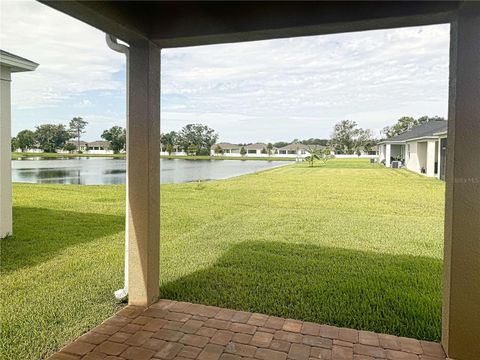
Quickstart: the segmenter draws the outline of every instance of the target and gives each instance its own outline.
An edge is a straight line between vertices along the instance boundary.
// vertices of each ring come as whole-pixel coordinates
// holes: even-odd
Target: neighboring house
[[[244,147],[246,151],[246,155],[249,156],[253,156],[257,157],[268,156],[267,148],[268,144],[264,143],[256,143],[252,144],[246,145]],[[273,151],[272,149],[272,153],[273,155]]]
[[[111,141],[100,140],[96,141],[88,142],[87,145],[85,153],[90,154],[113,154],[114,152],[110,147],[111,143],[109,142]]]
[[[182,148],[178,146],[174,146],[173,151],[169,154],[167,150],[167,146],[163,144],[160,144],[161,152],[160,150],[160,155],[163,156],[171,156],[169,155],[176,156],[186,156],[187,154]]]
[[[225,142],[221,142],[221,143],[214,144],[211,148],[211,156],[241,156],[240,152],[241,146],[236,144],[233,144]],[[219,147],[222,151],[218,153],[216,152]]]
[[[385,163],[387,167],[391,167],[391,162],[395,160],[401,161],[405,168],[420,174],[423,174],[430,177],[436,177],[443,180],[445,179],[445,167],[447,140],[447,121],[443,120],[436,120],[425,123],[391,138],[382,141],[378,143],[380,161]]]
[[[293,143],[277,149],[277,156],[282,157],[296,157],[303,158],[307,157],[311,155],[311,151],[317,150],[321,150],[325,149],[325,146],[319,145],[306,145],[299,143]]]
[[[85,152],[87,151],[88,143],[84,141],[70,140],[65,143],[67,144],[72,144],[76,146],[78,148],[73,152],[82,151],[80,152]],[[63,149],[59,149],[58,151],[57,149],[57,153],[69,153],[71,152]]]

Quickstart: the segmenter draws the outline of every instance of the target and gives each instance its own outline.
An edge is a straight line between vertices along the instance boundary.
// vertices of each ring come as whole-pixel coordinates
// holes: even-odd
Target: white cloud
[[[35,72],[14,74],[14,85],[12,89],[12,103],[17,108],[53,107],[67,100],[71,100],[85,92],[103,90],[123,90],[124,82],[115,78],[115,74],[123,70],[125,62],[124,56],[109,49],[105,42],[105,34],[81,22],[35,1],[1,1],[1,18],[0,47],[5,50],[29,59],[40,64]]]
[[[425,114],[447,116],[449,25],[428,26],[253,42],[162,50],[162,130],[175,130],[188,122],[203,122],[218,130],[222,140],[235,142],[279,140],[308,137],[328,137],[334,123],[343,119],[355,120],[363,127],[379,130],[403,115],[421,116]],[[41,114],[47,114],[46,109],[58,115],[51,118],[71,116],[71,108],[79,116],[83,110],[99,123],[89,128],[89,136],[95,139],[101,126],[123,120],[124,102],[124,57],[106,47],[103,33],[89,26],[36,2],[2,2],[0,47],[41,64],[34,73],[14,74],[13,101],[20,123],[31,124],[35,121],[33,114],[23,120],[21,109],[44,109]]]

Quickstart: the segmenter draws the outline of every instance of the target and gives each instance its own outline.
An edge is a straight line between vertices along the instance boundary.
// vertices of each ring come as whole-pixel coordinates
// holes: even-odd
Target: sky
[[[345,119],[356,121],[360,127],[372,129],[378,137],[382,128],[393,123],[402,116],[447,116],[448,88],[449,24],[440,25],[250,42],[169,49],[162,50],[161,65],[161,132],[176,131],[188,123],[200,123],[210,126],[218,132],[220,141],[239,143],[288,141],[306,138],[328,138],[335,123]],[[36,71],[12,74],[12,134],[46,123],[68,123],[73,116],[80,116],[89,122],[84,140],[96,140],[104,130],[115,125],[125,126],[125,56],[109,49],[105,41],[105,33],[33,0],[16,1],[2,0],[0,11],[0,48],[40,64]]]

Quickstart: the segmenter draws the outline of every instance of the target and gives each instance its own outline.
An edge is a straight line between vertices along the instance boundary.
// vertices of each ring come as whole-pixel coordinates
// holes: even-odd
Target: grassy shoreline
[[[276,156],[268,157],[240,157],[218,156],[200,156],[174,155],[170,156],[166,155],[160,155],[160,158],[167,159],[176,159],[199,160],[244,160],[271,161],[296,161],[295,157],[274,157]],[[12,155],[12,160],[21,159],[27,157],[50,158],[72,158],[79,157],[120,158],[126,158],[126,154],[112,154],[108,155],[100,154],[71,154],[49,153],[23,153],[14,152]]]
[[[194,302],[315,322],[429,340],[440,340],[444,202],[444,183],[403,170],[396,170],[369,164],[367,160],[334,160],[311,168],[304,162],[220,181],[161,185],[161,269],[160,292],[162,298]],[[43,358],[98,324],[123,306],[113,299],[113,291],[122,287],[125,207],[125,185],[97,186],[14,184],[14,235],[2,241],[0,288],[0,316],[2,335],[0,339],[0,358],[29,360]]]

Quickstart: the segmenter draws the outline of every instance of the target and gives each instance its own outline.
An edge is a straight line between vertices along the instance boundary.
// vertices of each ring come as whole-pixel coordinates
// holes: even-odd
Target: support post
[[[147,306],[158,300],[159,294],[159,258],[160,222],[160,48],[148,41],[141,41],[130,44],[128,90],[127,149],[127,216],[128,266],[128,298],[131,305]]]
[[[386,144],[385,161],[385,165],[386,167],[390,167],[391,165],[391,144]]]
[[[426,176],[430,177],[434,177],[435,175],[435,166],[434,168],[435,162],[435,153],[436,155],[435,146],[435,141],[433,140],[429,140],[428,142],[427,140],[426,159]]]
[[[11,86],[11,78],[10,69],[0,65],[0,94],[1,98],[0,115],[0,239],[12,234],[12,195],[11,172],[11,98],[10,88]]]
[[[451,23],[450,78],[448,145],[446,183],[446,202],[445,227],[443,310],[442,333],[442,343],[449,358],[460,360],[477,359],[480,352],[480,100],[480,4],[465,2],[459,11],[457,19]]]
[[[437,179],[441,179],[441,175],[440,175],[442,170],[441,157],[441,139],[440,137],[436,143],[437,145],[438,143],[437,152],[437,173],[436,175]]]

